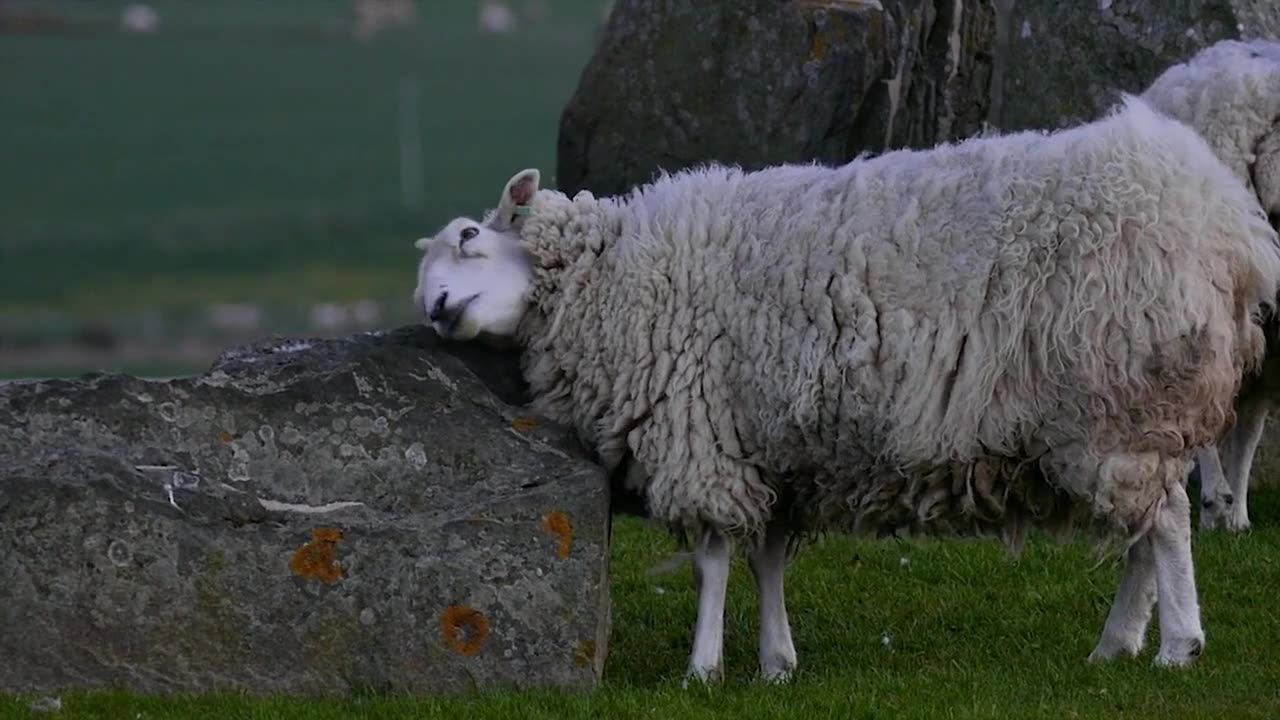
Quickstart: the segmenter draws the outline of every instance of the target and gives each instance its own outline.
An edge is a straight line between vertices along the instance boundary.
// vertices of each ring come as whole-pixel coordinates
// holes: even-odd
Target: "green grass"
[[[1199,533],[1194,540],[1207,650],[1194,667],[1176,672],[1151,666],[1152,647],[1140,659],[1093,667],[1085,662],[1108,609],[1120,571],[1113,565],[1095,566],[1087,547],[1034,541],[1019,560],[1010,560],[996,543],[829,539],[805,549],[788,572],[788,603],[802,668],[790,686],[772,688],[754,680],[755,601],[747,568],[735,560],[726,619],[726,681],[720,688],[681,690],[680,678],[688,651],[696,598],[688,569],[652,578],[645,572],[674,548],[666,536],[629,519],[618,522],[611,567],[614,617],[605,685],[595,692],[492,692],[470,697],[438,699],[367,695],[339,699],[249,698],[229,694],[160,698],[110,692],[64,693],[61,717],[90,718],[435,718],[679,718],[726,717],[847,718],[1274,718],[1280,714],[1280,515],[1280,491],[1268,488],[1254,494],[1254,531],[1246,537]],[[27,718],[30,696],[0,700],[0,715]]]
[[[393,32],[364,44],[341,33],[350,5],[336,0],[154,1],[165,23],[156,36],[129,36],[112,29],[123,0],[87,3],[62,0],[19,6],[54,8],[71,17],[101,21],[91,28],[56,33],[0,35],[0,77],[5,89],[4,131],[0,139],[0,313],[55,309],[87,318],[148,304],[168,309],[216,300],[255,299],[287,292],[295,299],[326,300],[358,290],[376,299],[400,298],[411,291],[417,253],[411,243],[456,214],[477,212],[493,203],[507,178],[522,167],[537,166],[552,183],[559,116],[593,47],[599,0],[548,0],[549,18],[506,37],[479,33],[474,2],[421,2],[417,30]],[[398,142],[399,86],[405,80],[419,88],[423,188],[418,207],[406,207],[401,198]],[[351,283],[293,284],[298,266],[351,272]]]

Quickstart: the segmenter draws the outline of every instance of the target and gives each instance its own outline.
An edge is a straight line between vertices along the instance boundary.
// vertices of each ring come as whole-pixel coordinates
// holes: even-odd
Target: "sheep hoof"
[[[1141,651],[1143,646],[1141,639],[1135,642],[1127,642],[1120,640],[1114,640],[1102,639],[1088,657],[1088,661],[1095,664],[1109,661],[1118,657],[1136,657]]]
[[[720,666],[706,667],[700,667],[691,665],[687,671],[682,683],[682,689],[688,689],[692,682],[701,684],[705,686],[712,686],[720,683],[722,679],[722,672]]]
[[[1251,523],[1247,515],[1238,516],[1233,514],[1227,516],[1222,523],[1228,532],[1237,533],[1248,532],[1251,528]]]
[[[795,666],[794,662],[776,662],[762,666],[761,671],[761,677],[765,682],[773,684],[783,684],[788,683],[791,679]]]
[[[1208,501],[1202,501],[1201,505],[1200,520],[1200,526],[1202,530],[1209,531],[1214,530],[1219,523],[1219,514],[1216,509],[1216,506]]]
[[[1191,665],[1202,653],[1204,641],[1200,638],[1192,637],[1162,643],[1162,647],[1154,660],[1154,664],[1159,667],[1168,668],[1185,667]]]

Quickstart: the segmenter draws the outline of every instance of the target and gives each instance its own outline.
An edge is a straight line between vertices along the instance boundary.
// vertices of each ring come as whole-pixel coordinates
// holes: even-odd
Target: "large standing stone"
[[[1139,91],[1164,68],[1225,37],[1280,37],[1280,1],[1261,0],[617,0],[602,38],[561,118],[555,185],[570,194],[585,188],[598,195],[614,195],[651,179],[658,170],[674,171],[711,160],[750,168],[786,162],[843,163],[862,153],[901,147],[925,147],[974,135],[989,125],[1002,129],[1051,128],[1099,116],[1123,90]]]
[[[344,692],[357,688],[435,692],[494,686],[591,686],[599,680],[605,656],[609,603],[606,575],[607,485],[601,471],[582,458],[569,434],[495,398],[458,358],[442,351],[428,330],[410,329],[338,340],[270,343],[228,352],[203,376],[162,382],[111,375],[0,386],[0,688],[9,691],[111,686],[146,691]],[[488,371],[494,379],[509,378],[513,365]],[[519,384],[507,383],[504,396],[519,397]]]
[[[562,115],[556,185],[571,194],[585,187],[600,195],[616,194],[649,179],[659,167],[671,171],[709,160],[736,163],[749,168],[790,161],[841,162],[865,150],[975,132],[984,116],[990,61],[982,51],[995,31],[989,3],[933,3],[911,0],[618,0],[596,51]]]
[[[1058,0],[995,0],[997,11],[996,73],[990,117],[992,124],[1003,129],[1054,128],[1096,118],[1117,101],[1120,90],[1138,94],[1165,69],[1223,38],[1280,37],[1280,0],[1092,0],[1073,2]]]

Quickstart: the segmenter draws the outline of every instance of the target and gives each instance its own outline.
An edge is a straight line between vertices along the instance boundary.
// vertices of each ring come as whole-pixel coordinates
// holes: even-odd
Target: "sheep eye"
[[[460,237],[463,242],[467,241],[475,237],[478,233],[478,228],[474,227],[467,227],[462,230]]]

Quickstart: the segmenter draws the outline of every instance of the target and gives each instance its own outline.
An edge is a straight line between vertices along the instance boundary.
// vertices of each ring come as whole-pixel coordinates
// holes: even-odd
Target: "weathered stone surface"
[[[750,168],[790,161],[842,162],[864,150],[878,150],[888,145],[916,144],[977,131],[985,114],[990,62],[984,51],[995,31],[990,2],[959,3],[906,0],[619,0],[615,5],[603,38],[562,115],[556,185],[570,193],[586,188],[600,195],[616,194],[650,178],[659,167],[671,171],[713,159]]]
[[[1225,37],[1280,37],[1280,2],[1271,0],[690,0],[618,0],[603,37],[562,114],[555,184],[569,194],[585,188],[599,195],[617,194],[651,179],[658,170],[674,171],[711,160],[753,168],[785,162],[843,163],[862,153],[901,147],[926,147],[979,133],[987,124],[1001,129],[1050,128],[1098,116],[1124,90],[1139,91],[1164,68]]]
[[[111,686],[146,691],[346,692],[356,688],[443,692],[493,686],[593,686],[600,676],[605,655],[609,602],[606,577],[607,485],[600,469],[583,459],[567,431],[527,417],[496,398],[425,329],[407,329],[340,340],[271,343],[229,352],[205,375],[159,383],[112,375],[0,386],[0,689],[35,690]],[[476,367],[500,383],[507,398],[520,397],[509,363]]]
[[[1280,1],[1267,0],[1092,0],[1073,3],[1056,0],[995,0],[999,30],[995,53],[996,73],[990,117],[992,124],[1003,129],[1053,128],[1097,117],[1117,100],[1119,91],[1139,92],[1167,67],[1224,38],[1280,37]]]

